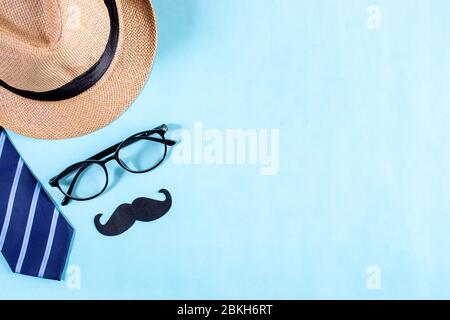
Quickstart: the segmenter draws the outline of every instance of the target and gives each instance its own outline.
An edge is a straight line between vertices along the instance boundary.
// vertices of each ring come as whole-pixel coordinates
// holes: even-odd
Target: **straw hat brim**
[[[119,41],[115,57],[108,70],[98,83],[85,92],[73,98],[61,101],[53,102],[40,101],[24,98],[13,93],[0,86],[0,125],[19,134],[31,137],[45,139],[61,139],[81,136],[90,133],[107,125],[116,119],[129,107],[145,85],[147,79],[155,57],[157,41],[156,22],[153,8],[149,0],[116,0],[119,17],[120,29]]]

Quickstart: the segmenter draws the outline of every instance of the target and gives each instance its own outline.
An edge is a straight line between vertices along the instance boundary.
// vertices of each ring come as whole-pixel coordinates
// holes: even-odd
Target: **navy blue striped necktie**
[[[8,264],[14,272],[27,275],[50,279],[61,280],[73,234],[73,229],[66,220],[58,211],[38,182],[27,167],[7,137],[5,132],[0,126],[0,249]]]

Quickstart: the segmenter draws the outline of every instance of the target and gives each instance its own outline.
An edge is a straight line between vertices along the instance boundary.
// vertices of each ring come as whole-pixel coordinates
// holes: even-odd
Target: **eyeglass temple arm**
[[[122,143],[118,143],[114,145],[99,153],[95,155],[88,159],[86,160],[100,160],[114,153],[120,145]]]
[[[68,196],[65,196],[61,204],[63,206],[67,206],[70,201],[71,200],[69,196],[71,196],[72,194],[73,189],[75,186],[75,184],[80,175],[88,166],[88,164],[86,164],[80,168],[73,179],[71,183],[67,192],[67,195],[70,195]]]
[[[165,143],[166,145],[171,146],[175,145],[176,143],[176,141],[168,139],[165,139]],[[164,141],[161,139],[155,138],[149,137],[151,138],[147,138],[149,139],[156,142],[164,143]]]
[[[95,155],[88,159],[86,160],[100,160],[116,152],[118,148],[122,143],[123,142],[120,142]],[[165,140],[158,138],[150,137],[146,137],[146,139],[156,142],[160,143],[164,143],[167,145],[172,146],[176,144],[176,141],[170,140]]]

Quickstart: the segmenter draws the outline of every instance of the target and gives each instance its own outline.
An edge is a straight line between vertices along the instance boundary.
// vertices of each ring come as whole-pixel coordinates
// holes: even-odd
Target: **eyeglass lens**
[[[145,172],[157,166],[164,158],[167,147],[163,141],[163,137],[158,134],[154,134],[147,137],[136,137],[128,140],[123,144],[118,153],[119,160],[124,167],[133,172]]]
[[[105,189],[107,182],[107,175],[104,169],[100,164],[94,163],[88,163],[64,177],[59,181],[59,185],[64,193],[76,199],[87,199],[98,195]]]

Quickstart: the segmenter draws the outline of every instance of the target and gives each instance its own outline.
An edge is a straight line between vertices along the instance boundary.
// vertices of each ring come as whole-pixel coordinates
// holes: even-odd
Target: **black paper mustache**
[[[100,219],[103,214],[98,214],[95,218],[94,222],[97,229],[100,233],[106,236],[116,236],[121,234],[131,228],[136,221],[147,222],[153,221],[158,219],[165,215],[170,210],[172,203],[172,199],[169,191],[165,189],[162,189],[158,192],[165,195],[165,201],[160,201],[143,197],[135,199],[132,204],[122,204],[116,209],[106,224],[101,224]]]

